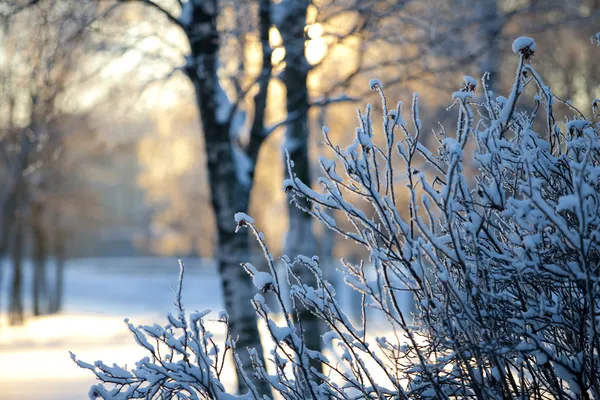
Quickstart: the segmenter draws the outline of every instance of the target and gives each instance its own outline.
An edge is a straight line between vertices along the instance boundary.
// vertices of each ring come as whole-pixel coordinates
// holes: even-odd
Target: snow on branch
[[[555,115],[554,101],[560,101],[529,62],[536,48],[533,40],[519,37],[512,46],[517,54],[515,82],[507,98],[491,94],[483,77],[480,85],[469,76],[447,101],[455,103],[456,126],[436,134],[437,144],[423,140],[417,95],[404,120],[402,102],[390,110],[382,86],[375,80],[369,85],[382,96],[382,124],[373,124],[371,106],[360,112],[353,142],[346,149],[332,142],[327,128],[322,131],[335,159],[320,158],[323,173],[318,188],[309,187],[296,176],[289,160],[290,177],[283,185],[297,199],[308,199],[312,205],[296,200],[296,205],[342,236],[367,248],[370,257],[355,264],[342,260],[346,283],[361,296],[359,320],[350,319],[339,302],[334,287],[325,279],[317,256],[281,257],[293,306],[299,302],[328,326],[323,340],[330,348],[322,353],[307,347],[300,334],[302,322],[295,308],[287,304],[273,257],[251,216],[236,214],[236,227],[251,229],[264,253],[268,270],[261,271],[249,264],[243,264],[258,290],[251,304],[265,325],[271,344],[265,366],[253,351],[254,370],[244,372],[268,383],[277,398],[294,399],[522,399],[573,399],[600,398],[600,142],[598,124],[571,105],[563,115]],[[203,324],[203,312],[186,318],[181,305],[175,315],[169,315],[167,326],[128,326],[138,344],[150,354],[129,370],[98,362],[92,365],[74,358],[80,367],[91,370],[103,383],[92,390],[105,398],[134,398],[173,394],[195,398],[228,398],[221,383],[223,351],[242,352],[228,336],[224,347],[217,346]],[[350,223],[341,227],[327,212],[328,208],[343,213]],[[408,292],[414,299],[417,311],[409,312],[400,301]],[[306,268],[316,279],[312,286],[301,280],[298,268]],[[375,326],[365,317],[370,309],[385,317]],[[240,398],[261,398],[248,378],[250,390]],[[471,100],[479,85],[486,101]],[[537,109],[520,104],[530,95]],[[267,306],[266,293],[276,301]],[[323,366],[323,372],[314,368],[315,361]],[[591,108],[597,114],[596,99]]]

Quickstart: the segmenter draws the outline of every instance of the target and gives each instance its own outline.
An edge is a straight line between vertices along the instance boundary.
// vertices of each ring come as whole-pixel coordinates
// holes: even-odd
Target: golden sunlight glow
[[[311,65],[314,65],[321,61],[327,52],[328,47],[325,41],[322,37],[324,30],[323,26],[319,23],[315,23],[310,25],[306,26],[306,32],[309,39],[306,43],[305,54],[308,61]],[[273,48],[272,57],[271,56],[272,63],[276,65],[280,63],[284,60],[286,52],[283,46],[283,41],[280,32],[275,27],[271,27],[269,33],[269,40],[270,44]]]
[[[269,33],[269,42],[272,47],[277,47],[282,45],[283,41],[280,33],[277,28],[273,26],[273,27],[270,28]]]
[[[323,38],[324,28],[320,23],[315,23],[306,27],[306,32],[309,39],[306,43],[305,54],[308,61],[312,66],[320,62],[326,54],[328,50],[328,46]]]
[[[311,65],[314,65],[321,61],[326,54],[328,49],[327,45],[323,39],[324,38],[318,38],[307,41],[305,50],[305,54],[308,61]]]
[[[307,13],[306,20],[308,24],[314,24],[316,21],[318,12],[318,8],[313,4],[309,4],[307,8]]]
[[[258,75],[260,72],[261,63],[262,59],[262,53],[261,46],[259,41],[253,38],[247,41],[244,50],[245,64],[248,69],[248,73],[254,75]]]
[[[307,33],[309,38],[312,39],[316,39],[322,36],[322,35],[324,31],[323,26],[319,23],[314,23],[316,24],[309,25],[307,28]]]
[[[138,149],[138,156],[140,161],[145,167],[149,175],[154,179],[160,180],[168,174],[182,174],[190,169],[195,160],[194,147],[192,141],[189,137],[170,137],[166,138],[164,134],[160,134],[165,138],[158,140],[151,136],[145,136],[140,141]],[[164,141],[168,141],[170,145],[166,146]],[[175,135],[175,131],[171,134]]]
[[[273,64],[277,64],[281,62],[284,58],[286,53],[285,48],[281,47],[278,47],[273,50],[271,59]]]

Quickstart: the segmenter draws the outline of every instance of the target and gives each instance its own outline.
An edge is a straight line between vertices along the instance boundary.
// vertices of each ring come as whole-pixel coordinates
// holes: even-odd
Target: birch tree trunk
[[[220,3],[216,0],[193,0],[178,2],[181,7],[181,14],[177,16],[157,2],[150,0],[144,0],[143,4],[166,17],[170,22],[183,30],[189,42],[190,53],[186,58],[185,72],[194,86],[205,144],[212,207],[215,213],[218,239],[216,257],[223,288],[225,306],[229,316],[229,324],[233,339],[237,339],[237,353],[246,372],[252,371],[252,365],[247,348],[255,348],[260,359],[264,359],[257,323],[257,317],[250,302],[256,291],[251,279],[240,264],[250,260],[249,236],[246,229],[235,233],[234,215],[238,212],[247,212],[256,163],[261,146],[270,131],[265,130],[264,121],[268,84],[272,74],[271,49],[269,42],[270,16],[270,0],[258,0],[259,12],[259,33],[263,56],[263,64],[259,75],[252,86],[257,88],[254,97],[254,119],[251,124],[249,142],[241,144],[239,132],[231,132],[233,119],[240,101],[245,101],[250,90],[236,88],[238,97],[233,105],[223,89],[218,76],[220,43],[221,37],[217,24]],[[269,386],[263,382],[253,382],[260,394],[270,394]],[[238,372],[238,385],[240,392],[246,391],[246,385]],[[243,82],[239,78],[231,81]],[[243,129],[237,126],[232,129]]]
[[[285,59],[286,66],[283,76],[283,81],[286,88],[286,108],[289,121],[286,127],[285,140],[284,146],[294,166],[294,174],[307,185],[311,185],[310,162],[308,148],[309,129],[308,124],[308,116],[309,104],[307,80],[310,67],[304,53],[305,45],[304,31],[306,24],[306,15],[309,2],[305,0],[285,0],[278,4],[278,9],[276,23],[281,35],[286,52]],[[310,257],[316,253],[316,249],[311,216],[290,202],[288,206],[289,224],[284,245],[284,253],[292,258],[300,254]],[[296,304],[299,321],[307,348],[314,350],[321,350],[321,325],[317,317],[298,302]],[[299,268],[298,272],[304,282],[310,285],[315,285],[315,277],[305,268]],[[309,210],[311,204],[306,201],[296,200],[301,202],[300,206]],[[315,365],[317,370],[321,370],[321,365]],[[285,166],[287,178],[289,172]],[[287,200],[291,200],[290,194]]]
[[[185,28],[190,43],[191,53],[186,72],[194,85],[204,137],[212,205],[215,213],[217,226],[218,247],[216,257],[221,278],[225,305],[233,338],[236,339],[237,354],[240,358],[246,371],[252,371],[252,364],[247,349],[254,348],[262,358],[263,352],[257,325],[257,317],[250,302],[256,291],[249,276],[240,264],[250,259],[248,230],[235,231],[236,225],[234,219],[235,212],[248,212],[249,199],[252,181],[251,170],[242,167],[252,163],[250,156],[232,142],[230,136],[231,106],[220,84],[218,76],[219,34],[217,27],[217,19],[218,9],[216,0],[208,0],[200,2],[191,1],[184,5],[183,14],[189,13],[191,20]],[[268,385],[263,382],[253,382],[261,394],[271,393]],[[238,374],[238,388],[241,393],[248,389]],[[264,91],[259,91],[266,99],[266,86]],[[254,113],[264,115],[264,110]],[[257,153],[260,146],[256,146]]]

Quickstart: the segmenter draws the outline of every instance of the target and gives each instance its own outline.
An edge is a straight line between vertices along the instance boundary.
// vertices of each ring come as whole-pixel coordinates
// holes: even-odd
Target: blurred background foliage
[[[208,258],[215,257],[215,221],[211,207],[204,147],[193,87],[182,71],[188,49],[183,33],[161,13],[139,1],[0,0],[0,206],[0,257],[7,258],[3,284],[20,259],[38,259],[40,274],[47,277],[43,261],[96,256],[188,256]],[[401,99],[409,107],[413,92],[419,92],[424,132],[429,132],[449,117],[450,93],[458,89],[465,73],[480,78],[485,71],[491,72],[490,87],[505,94],[513,81],[510,44],[517,35],[533,36],[539,45],[534,62],[555,92],[584,110],[598,94],[599,71],[598,54],[588,40],[600,26],[599,0],[422,0],[418,1],[352,0],[313,0],[307,8],[305,54],[310,66],[307,83],[311,103],[309,151],[314,176],[318,176],[318,156],[328,155],[321,144],[321,125],[330,125],[332,141],[349,145],[357,121],[350,117],[367,102],[379,103],[378,95],[369,91],[369,78],[379,78],[392,104]],[[261,58],[256,1],[247,0],[221,0],[218,24],[222,32],[220,78],[229,97],[249,86],[248,97],[254,93],[253,81],[260,72]],[[275,255],[281,254],[287,223],[286,197],[282,190],[284,137],[282,124],[269,136],[260,153],[250,209]],[[274,68],[268,91],[266,126],[285,120],[285,88],[279,76],[285,68],[285,51],[279,31],[273,25],[269,33]],[[333,239],[319,227],[314,228],[323,252],[360,258],[360,250],[345,241],[334,241],[330,250],[325,249]],[[242,127],[239,140],[246,140],[249,128],[245,115],[255,112],[245,96],[240,102],[236,123]],[[41,281],[48,311],[57,308],[54,290]],[[178,13],[178,1],[165,0],[156,2],[172,14]]]

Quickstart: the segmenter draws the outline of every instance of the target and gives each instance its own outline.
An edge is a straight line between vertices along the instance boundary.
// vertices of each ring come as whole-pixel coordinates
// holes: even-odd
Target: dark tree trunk
[[[10,239],[10,228],[14,225],[13,220],[14,220],[15,208],[13,207],[16,203],[11,200],[12,194],[9,193],[2,208],[2,217],[0,229],[0,288],[3,288],[3,280],[5,264],[5,261],[8,262],[7,255]],[[0,315],[2,312],[2,296],[0,296]]]
[[[257,326],[257,317],[251,305],[251,301],[256,291],[250,277],[240,264],[250,260],[249,241],[249,235],[246,229],[235,232],[235,225],[234,216],[236,212],[248,212],[249,189],[236,180],[236,172],[230,143],[219,144],[207,145],[207,149],[212,149],[208,155],[208,167],[212,198],[212,204],[216,215],[218,240],[217,259],[219,272],[221,279],[226,311],[229,315],[230,328],[234,339],[236,339],[237,352],[246,371],[252,371],[252,364],[247,349],[255,348],[261,356],[263,351]],[[255,382],[260,392],[265,394],[269,392],[268,386],[261,382]],[[241,393],[247,388],[238,375],[238,387]],[[205,132],[210,129],[210,125],[204,125]],[[212,126],[212,131],[216,132],[219,126]]]
[[[320,245],[319,254],[323,270],[324,277],[337,289],[339,285],[338,278],[334,264],[333,254],[335,243],[335,232],[323,225],[323,230],[319,240]],[[333,219],[335,220],[335,214],[330,210],[324,211]]]
[[[8,252],[10,247],[10,243],[13,238],[10,231],[14,228],[15,224],[16,215],[18,207],[18,195],[21,177],[16,176],[15,178],[17,181],[8,192],[2,208],[2,217],[0,229],[0,289],[2,286],[2,281],[4,264],[4,260],[8,261]],[[0,311],[2,309],[0,303]]]
[[[23,311],[23,282],[22,261],[24,241],[23,223],[21,215],[16,218],[13,230],[13,240],[11,246],[11,258],[13,270],[12,280],[10,290],[9,319],[10,325],[18,325],[22,324],[24,319]]]
[[[230,121],[219,117],[223,115],[222,92],[217,74],[218,64],[219,36],[217,28],[217,1],[209,0],[193,6],[193,21],[186,29],[191,49],[192,62],[187,72],[195,88],[204,136],[212,204],[216,216],[218,241],[217,260],[232,336],[236,343],[237,352],[247,373],[251,376],[252,365],[247,348],[254,348],[262,358],[263,352],[257,325],[257,317],[250,302],[256,291],[249,276],[240,264],[250,259],[248,231],[244,229],[235,234],[235,212],[247,212],[251,186],[250,171],[242,171],[248,174],[248,182],[240,178],[237,157],[245,157],[241,150],[234,147],[229,135]],[[254,382],[261,394],[271,393],[268,385],[263,382]],[[248,391],[246,386],[238,374],[238,387],[240,392]]]
[[[65,246],[64,239],[65,241],[64,233],[59,229],[56,233],[54,240],[55,275],[55,285],[49,312],[52,313],[56,313],[61,312],[62,306],[64,279]]]
[[[0,266],[11,248],[11,240],[13,241],[12,262],[15,263],[15,255],[18,255],[18,277],[16,265],[10,290],[11,292],[11,297],[9,301],[9,321],[11,321],[12,309],[14,303],[12,295],[15,290],[15,280],[17,280],[18,286],[17,294],[21,296],[22,275],[21,264],[22,255],[23,227],[18,215],[20,206],[24,201],[24,194],[26,189],[23,174],[23,172],[27,165],[31,148],[31,141],[24,131],[19,131],[20,139],[20,150],[11,166],[11,173],[12,183],[2,209],[2,225],[0,228]],[[0,268],[0,278],[3,274]],[[20,313],[22,318],[22,308]],[[0,287],[2,283],[0,279]],[[18,302],[22,306],[22,302]],[[15,247],[18,241],[18,246]]]
[[[311,185],[310,162],[308,149],[309,127],[308,114],[309,104],[307,78],[310,67],[304,53],[305,45],[304,31],[306,24],[306,15],[309,2],[305,0],[286,0],[279,4],[283,11],[279,13],[281,17],[276,23],[281,34],[286,52],[285,60],[286,66],[283,77],[283,81],[286,87],[286,105],[288,118],[292,118],[286,126],[285,147],[294,166],[293,173],[303,182],[309,186]],[[311,216],[291,203],[288,205],[289,225],[284,245],[284,251],[290,258],[302,254],[310,257],[315,254],[316,249]],[[319,319],[299,302],[295,302],[304,340],[308,348],[312,350],[321,350],[321,323]],[[306,284],[315,286],[315,276],[304,267],[297,266],[299,275]],[[303,199],[297,199],[303,208],[310,209],[310,203]],[[314,367],[318,370],[322,369],[320,363],[315,363]],[[289,178],[289,173],[286,166],[286,174]]]
[[[46,270],[47,248],[46,236],[43,225],[43,207],[41,203],[37,202],[32,204],[31,211],[32,240],[33,250],[33,263],[34,269],[33,284],[32,288],[33,292],[33,315],[38,316],[48,312]]]

